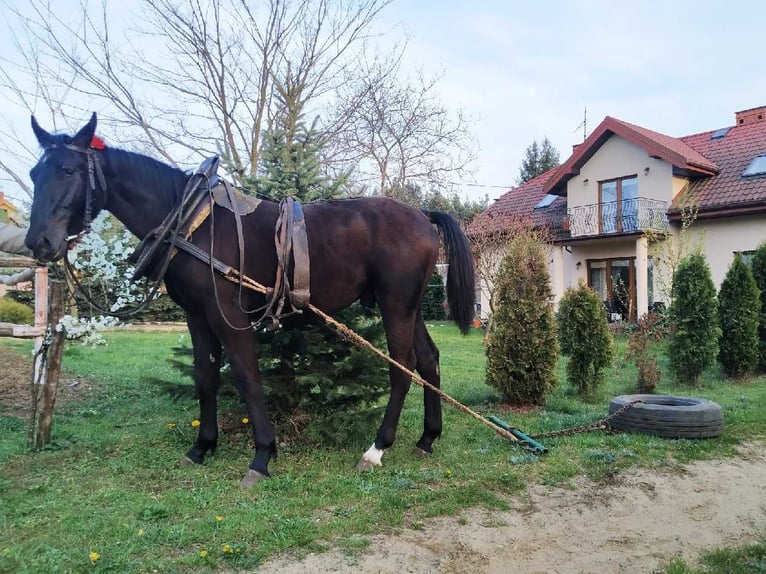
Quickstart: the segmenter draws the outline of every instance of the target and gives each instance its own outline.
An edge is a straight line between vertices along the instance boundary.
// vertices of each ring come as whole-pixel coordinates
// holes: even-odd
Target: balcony
[[[573,207],[568,210],[567,218],[571,237],[598,236],[653,231],[662,233],[668,226],[667,213],[668,204],[664,201],[644,198],[634,198],[620,201],[599,203]]]

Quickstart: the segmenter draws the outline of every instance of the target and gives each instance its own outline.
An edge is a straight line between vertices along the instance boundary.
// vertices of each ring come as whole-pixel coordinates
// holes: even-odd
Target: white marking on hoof
[[[376,448],[373,442],[373,444],[363,455],[357,466],[357,470],[368,470],[373,468],[382,466],[382,461],[381,461],[384,450]]]
[[[240,482],[240,487],[247,488],[253,486],[259,482],[267,479],[267,476],[257,471],[250,469]]]

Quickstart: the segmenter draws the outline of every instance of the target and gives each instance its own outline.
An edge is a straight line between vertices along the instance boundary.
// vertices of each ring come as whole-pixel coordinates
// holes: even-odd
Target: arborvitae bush
[[[421,306],[423,317],[426,320],[443,320],[446,318],[444,305],[446,298],[444,284],[439,273],[434,270],[427,289],[424,295]]]
[[[756,285],[760,291],[759,320],[759,365],[761,370],[766,370],[766,242],[759,245],[752,257],[751,266]]]
[[[566,370],[569,383],[582,395],[590,394],[605,382],[605,371],[612,363],[614,356],[614,346],[602,300],[598,294],[581,282],[577,288],[568,288],[563,295],[556,315],[562,349],[570,358]]]
[[[716,293],[709,266],[701,252],[687,257],[680,262],[673,278],[672,299],[668,314],[671,333],[668,354],[671,368],[676,379],[680,382],[690,384],[696,382],[702,372],[715,363],[718,352],[718,342],[720,331]]]
[[[0,298],[0,322],[29,325],[33,324],[34,320],[34,309],[24,304],[9,298]]]
[[[495,286],[497,300],[492,330],[488,338],[487,383],[501,392],[504,401],[514,404],[542,404],[550,391],[556,386],[555,369],[558,356],[558,349],[554,318],[550,302],[551,291],[547,269],[546,248],[532,231],[518,232],[511,240]]]
[[[743,259],[741,255],[737,254],[723,281],[718,295],[720,315],[721,337],[719,347],[719,359],[728,377],[740,377],[753,372],[757,367],[759,360],[759,344],[760,292],[756,284],[751,268]]]

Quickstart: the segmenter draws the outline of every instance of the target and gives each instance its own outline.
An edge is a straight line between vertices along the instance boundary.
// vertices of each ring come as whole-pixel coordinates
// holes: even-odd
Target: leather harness
[[[144,276],[157,281],[164,275],[171,259],[177,254],[179,249],[208,264],[211,268],[225,276],[242,275],[190,242],[191,236],[212,214],[215,205],[225,208],[234,215],[239,249],[239,271],[243,273],[244,261],[244,243],[241,217],[256,210],[262,200],[235,192],[230,183],[220,178],[216,174],[219,161],[217,156],[204,161],[189,179],[181,200],[171,211],[160,226],[151,231],[140,243],[129,259],[136,264],[133,279]],[[258,322],[269,317],[276,327],[280,318],[299,312],[310,305],[310,270],[308,244],[304,213],[300,202],[291,196],[280,201],[279,214],[275,229],[275,243],[278,261],[274,286],[267,294],[268,302]],[[291,285],[289,274],[291,263],[293,268],[293,281]]]

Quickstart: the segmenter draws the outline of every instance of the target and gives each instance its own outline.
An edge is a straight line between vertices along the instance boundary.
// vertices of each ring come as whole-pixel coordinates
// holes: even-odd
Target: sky
[[[407,55],[409,65],[431,73],[444,72],[439,91],[447,106],[459,107],[475,118],[474,131],[480,148],[473,183],[494,187],[469,187],[466,179],[458,191],[464,196],[496,198],[516,183],[525,148],[535,139],[549,138],[564,162],[572,152],[572,145],[583,141],[582,124],[586,108],[588,134],[608,115],[672,136],[682,136],[734,125],[734,112],[766,104],[766,2],[687,0],[643,1],[539,1],[483,0],[478,2],[429,0],[399,3],[384,16],[405,29],[410,38]]]
[[[478,147],[473,176],[457,178],[452,190],[467,199],[496,198],[515,185],[524,151],[533,140],[548,137],[565,162],[574,144],[583,141],[584,110],[588,134],[608,115],[672,136],[681,136],[733,125],[735,111],[766,105],[766,27],[766,2],[738,0],[590,1],[541,0],[537,1],[483,0],[476,2],[445,0],[395,0],[382,14],[377,26],[396,40],[407,34],[409,41],[404,61],[407,69],[430,76],[442,74],[437,88],[442,101],[450,109],[460,108],[473,119],[472,130]],[[27,130],[33,144],[27,113],[18,114],[19,134]],[[14,196],[13,185],[2,184],[8,194]]]

